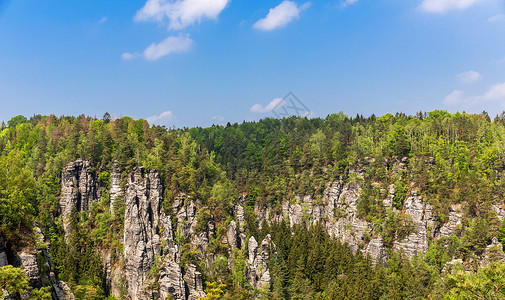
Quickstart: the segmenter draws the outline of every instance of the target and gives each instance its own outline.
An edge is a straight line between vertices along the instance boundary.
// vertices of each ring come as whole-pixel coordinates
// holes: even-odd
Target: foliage
[[[4,295],[1,291],[5,290],[11,295],[15,296],[24,293],[28,290],[29,286],[28,276],[26,275],[25,271],[19,268],[16,268],[10,265],[5,265],[7,266],[0,267],[0,299],[4,299]]]

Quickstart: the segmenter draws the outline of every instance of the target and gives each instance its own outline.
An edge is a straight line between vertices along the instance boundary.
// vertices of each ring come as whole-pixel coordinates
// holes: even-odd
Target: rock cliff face
[[[123,191],[121,187],[121,172],[117,164],[118,163],[114,163],[112,169],[112,171],[110,177],[111,184],[110,195],[110,210],[113,214],[114,212],[114,205],[116,198],[123,196]]]
[[[248,283],[252,286],[256,288],[266,288],[270,289],[270,275],[268,267],[269,255],[268,251],[271,241],[271,236],[268,234],[261,243],[259,247],[257,242],[254,236],[250,237],[248,244],[247,276]]]
[[[401,250],[410,258],[412,257],[420,251],[424,253],[428,250],[428,245],[427,226],[433,224],[434,220],[431,213],[431,206],[423,201],[423,199],[414,192],[411,197],[409,197],[405,200],[404,207],[405,213],[411,216],[414,223],[414,232],[404,239],[395,241],[394,246],[395,250]]]
[[[59,203],[60,205],[61,213],[64,219],[63,223],[66,239],[69,236],[68,217],[73,210],[80,211],[85,211],[89,209],[90,203],[99,199],[99,190],[95,174],[91,171],[91,167],[89,161],[78,160],[67,165],[62,175],[62,191]]]
[[[153,171],[147,172],[141,168],[129,175],[128,188],[125,195],[124,251],[124,255],[126,259],[125,271],[128,293],[133,300],[142,299],[148,299],[159,296],[163,299],[170,293],[174,299],[185,299],[185,291],[182,276],[182,270],[178,264],[180,259],[178,246],[174,243],[170,217],[166,216],[162,211],[162,204],[161,197],[162,189],[159,174]],[[160,269],[159,275],[162,280],[159,292],[148,286],[149,277],[159,276],[156,274],[147,274],[154,266]],[[157,295],[163,291],[166,295]]]

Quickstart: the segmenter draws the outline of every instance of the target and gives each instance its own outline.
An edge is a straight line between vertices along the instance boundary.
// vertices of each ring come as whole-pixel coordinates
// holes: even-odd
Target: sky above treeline
[[[53,1],[0,0],[0,122],[20,114],[29,117],[35,114],[76,115],[83,114],[100,117],[107,111],[115,117],[128,116],[145,119],[160,125],[182,127],[203,126],[255,120],[274,116],[286,94],[304,109],[296,112],[320,118],[340,110],[351,116],[403,112],[409,114],[438,109],[479,113],[485,110],[493,117],[505,110],[505,0],[341,0],[297,1],[217,0],[147,0],[139,1],[91,0]]]

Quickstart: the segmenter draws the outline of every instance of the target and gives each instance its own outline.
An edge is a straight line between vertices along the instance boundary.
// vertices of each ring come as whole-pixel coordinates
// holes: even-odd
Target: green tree
[[[25,272],[25,271],[20,268],[16,268],[11,265],[7,265],[0,268],[0,298],[1,300],[5,299],[5,295],[1,291],[5,290],[12,296],[18,295],[24,293],[28,290],[29,286],[29,281],[28,277]]]

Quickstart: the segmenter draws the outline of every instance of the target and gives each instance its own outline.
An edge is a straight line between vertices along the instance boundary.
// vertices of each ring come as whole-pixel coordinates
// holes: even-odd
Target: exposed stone
[[[387,261],[386,250],[383,244],[383,240],[381,235],[373,239],[369,242],[367,247],[364,252],[372,258],[375,263],[379,263],[384,267],[388,266],[387,265]]]
[[[256,288],[261,288],[265,287],[270,288],[271,280],[269,271],[268,267],[268,263],[269,257],[268,248],[271,243],[271,237],[269,233],[262,242],[259,248],[256,239],[253,237],[250,238],[248,244],[247,276],[248,283],[252,286]]]
[[[449,213],[448,222],[441,226],[439,234],[439,237],[447,237],[453,234],[454,234],[456,226],[460,224],[461,224],[461,220],[462,216],[461,207],[459,206],[451,206],[450,209]]]
[[[482,256],[482,258],[480,262],[480,266],[483,267],[489,264],[489,263],[496,262],[501,263],[505,262],[505,254],[503,251],[503,246],[498,240],[496,237],[493,237],[491,244],[487,246]]]
[[[116,162],[115,162],[112,167],[112,171],[110,177],[111,183],[110,181],[111,186],[110,191],[110,211],[113,213],[114,204],[117,197],[123,196],[123,191],[121,188],[121,172]]]
[[[410,258],[417,254],[420,251],[424,253],[428,250],[427,225],[428,220],[432,219],[430,206],[426,205],[422,198],[416,194],[406,199],[404,206],[405,213],[411,216],[414,223],[414,227],[415,231],[405,238],[401,240],[396,240],[394,243],[394,250],[401,250]]]
[[[58,281],[53,285],[53,289],[52,293],[53,299],[60,300],[75,300],[75,298],[71,290],[66,283],[62,281]]]
[[[128,187],[125,197],[124,251],[127,287],[128,293],[132,300],[147,299],[151,296],[144,289],[148,277],[147,272],[153,267],[156,257],[164,257],[160,271],[160,276],[171,276],[163,280],[163,289],[173,295],[175,299],[183,299],[184,292],[180,284],[182,280],[182,271],[178,264],[180,259],[178,246],[174,242],[170,218],[162,212],[162,201],[161,197],[162,189],[159,173],[152,171],[146,174],[143,168],[139,168],[129,176]]]
[[[80,159],[67,165],[65,170],[62,174],[62,190],[59,203],[64,220],[63,225],[65,232],[65,236],[68,240],[69,233],[69,221],[68,216],[74,209],[79,212],[88,210],[91,202],[95,201],[99,198],[98,191],[99,191],[96,180],[96,175],[91,171],[90,162]]]
[[[193,264],[191,264],[186,271],[186,274],[184,275],[184,279],[187,284],[189,292],[189,294],[187,298],[189,300],[196,300],[200,297],[205,297],[206,295],[203,290],[202,274],[196,270],[196,266]]]
[[[238,246],[237,243],[237,233],[236,229],[237,225],[236,225],[235,221],[231,221],[227,229],[227,239],[228,243],[232,249],[236,248]]]
[[[27,249],[23,249],[23,251],[18,254],[21,266],[25,271],[29,279],[30,285],[31,287],[38,288],[42,287],[42,281],[40,272],[38,266],[37,261],[37,257],[35,253]]]
[[[0,237],[0,267],[1,267],[5,266],[9,264],[8,261],[6,250],[4,245],[4,241],[3,237]]]

